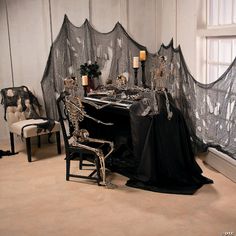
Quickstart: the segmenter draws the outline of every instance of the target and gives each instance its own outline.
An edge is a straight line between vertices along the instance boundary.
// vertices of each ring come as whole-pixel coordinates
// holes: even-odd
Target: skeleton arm
[[[69,109],[74,111],[73,112],[79,113],[78,116],[82,118],[80,119],[78,120],[81,121],[82,121],[84,117],[86,117],[92,120],[93,120],[98,123],[105,125],[113,125],[115,124],[108,122],[110,123],[106,123],[102,121],[97,119],[90,116],[84,111],[83,106],[79,98],[76,100],[78,100],[78,104],[76,104],[72,101],[71,100],[67,100],[67,104],[73,109]]]

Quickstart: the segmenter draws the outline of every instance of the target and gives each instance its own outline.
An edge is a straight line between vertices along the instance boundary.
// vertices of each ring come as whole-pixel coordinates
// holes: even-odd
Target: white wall
[[[159,16],[161,11],[161,7],[159,9],[160,1],[151,0],[147,1],[139,0],[128,0],[128,31],[130,35],[142,45],[146,46],[150,52],[156,53],[159,48],[161,43],[160,38],[160,34],[161,30],[160,29],[161,25]]]
[[[184,56],[188,67],[191,73],[195,78],[196,76],[196,43],[197,21],[197,1],[181,0],[182,1],[177,1],[177,22],[176,26],[177,28],[176,30],[177,42],[181,47]]]
[[[40,1],[24,0],[8,0],[7,3],[9,26],[9,31],[11,47],[12,56],[11,60],[12,62],[14,86],[26,85],[34,92],[36,96],[40,98],[40,102],[42,103],[42,92],[40,87],[40,83],[45,66],[45,62],[47,59],[50,48],[50,28],[48,23],[49,21],[49,9],[47,4],[47,0]]]
[[[120,13],[123,11],[126,13],[127,11],[127,5],[121,5],[121,2],[116,0],[102,0],[98,1],[96,0],[92,0],[91,3],[91,10],[90,21],[94,28],[100,32],[106,33],[112,30],[117,22],[120,21],[121,17]]]
[[[8,33],[7,20],[5,8],[4,0],[0,0],[0,50],[1,54],[0,59],[0,88],[9,87],[7,86],[12,86],[12,82],[11,65],[10,55],[8,39]],[[7,131],[7,127],[3,124],[5,124],[4,118],[4,111],[3,106],[0,106],[0,138],[4,138],[5,135],[6,137]]]
[[[176,37],[176,0],[164,0],[162,1],[161,22],[161,42],[165,44],[165,45],[169,44],[169,43],[172,37],[174,41],[174,46],[177,46]]]
[[[75,26],[79,26],[83,24],[86,18],[89,19],[89,0],[46,0],[48,5],[50,6],[50,12],[52,20],[52,34],[53,40],[55,40],[59,32],[63,22],[64,16],[66,14],[70,20]]]
[[[187,65],[189,70],[194,77],[200,81],[202,79],[197,78],[196,67],[196,60],[197,54],[196,56],[197,38],[196,40],[197,32],[197,25],[202,24],[198,21],[203,20],[199,16],[202,10],[200,6],[201,1],[202,2],[206,0],[163,0],[162,3],[163,4],[162,9],[162,29],[161,40],[164,44],[168,44],[172,36],[174,41],[174,46],[176,47],[180,45]]]

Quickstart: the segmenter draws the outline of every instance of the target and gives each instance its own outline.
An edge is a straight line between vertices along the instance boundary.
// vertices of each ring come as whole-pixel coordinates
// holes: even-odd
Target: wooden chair
[[[2,103],[4,106],[4,112],[5,110],[4,119],[7,121],[10,134],[11,153],[15,153],[14,134],[22,137],[26,142],[26,148],[27,152],[28,162],[32,162],[31,149],[31,137],[37,137],[38,141],[38,147],[42,146],[41,145],[40,138],[43,135],[48,134],[50,139],[51,135],[55,133],[57,142],[57,150],[59,155],[61,153],[60,134],[60,124],[59,122],[39,117],[39,111],[40,105],[36,97],[32,93],[26,86],[22,86],[18,87],[13,87],[5,88],[1,90],[2,99]]]

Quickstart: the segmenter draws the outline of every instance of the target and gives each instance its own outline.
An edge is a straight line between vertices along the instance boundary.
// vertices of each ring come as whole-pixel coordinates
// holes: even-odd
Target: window
[[[206,41],[206,82],[210,83],[218,79],[227,69],[236,56],[236,0],[207,0],[207,29],[205,33]]]
[[[236,0],[208,0],[208,7],[207,5],[208,11],[208,18],[207,16],[208,22],[208,26],[230,25],[235,24],[236,24]]]
[[[217,37],[208,37],[207,40],[207,82],[209,83],[214,81],[218,79],[227,69],[236,56],[236,38],[228,37],[221,37],[223,38]]]

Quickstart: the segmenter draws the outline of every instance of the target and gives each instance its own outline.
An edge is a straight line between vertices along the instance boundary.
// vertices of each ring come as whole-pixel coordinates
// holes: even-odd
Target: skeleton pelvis
[[[80,142],[85,142],[89,137],[89,132],[85,129],[81,129],[79,130],[75,130],[73,133],[73,137]]]

